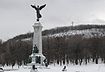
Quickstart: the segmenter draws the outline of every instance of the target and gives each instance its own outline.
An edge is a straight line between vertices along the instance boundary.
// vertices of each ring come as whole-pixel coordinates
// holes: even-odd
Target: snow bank
[[[89,64],[87,65],[80,65],[82,66],[78,65],[68,65],[67,67],[67,71],[64,72],[105,72],[105,65],[103,64]],[[57,65],[53,66],[55,65],[50,65],[49,68],[44,68],[40,67],[38,68],[38,72],[62,72],[62,70],[64,66],[59,66]],[[18,69],[17,69],[16,65],[12,71],[11,67],[4,67],[5,71],[6,72],[30,72],[31,69],[32,68],[27,66],[26,68],[25,65],[23,68],[23,66]],[[6,71],[6,69],[10,69],[10,71]]]

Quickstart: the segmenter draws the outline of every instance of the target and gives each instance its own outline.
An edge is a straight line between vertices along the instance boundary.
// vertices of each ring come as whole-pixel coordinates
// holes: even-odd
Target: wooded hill
[[[71,64],[69,63],[76,64],[86,64],[90,62],[96,63],[97,65],[100,58],[101,62],[105,63],[105,29],[105,25],[80,25],[78,26],[60,27],[48,30],[44,30],[42,33],[43,37],[42,43],[43,41],[43,53],[46,57],[48,61],[48,63],[56,63],[61,65],[64,64]],[[8,40],[8,41],[2,43],[1,41],[0,46],[0,62],[3,66],[5,64],[10,65],[14,65],[16,62],[19,65],[21,65],[23,61],[25,65],[26,64],[29,62],[29,55],[31,55],[32,49],[32,39],[33,33],[28,33],[26,34],[22,34],[17,36],[13,38]]]

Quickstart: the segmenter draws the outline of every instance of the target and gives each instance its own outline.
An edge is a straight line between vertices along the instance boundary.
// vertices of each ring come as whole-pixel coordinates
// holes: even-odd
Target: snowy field
[[[78,65],[71,65],[67,66],[67,71],[64,71],[65,72],[105,72],[105,65],[103,64],[90,64],[86,65],[80,65],[82,66]],[[32,67],[22,66],[18,69],[18,67],[16,66],[14,66],[13,70],[11,66],[6,66],[1,68],[5,69],[4,70],[4,72],[30,72],[31,68]],[[53,65],[49,65],[49,67],[48,68],[42,67],[38,67],[38,72],[63,72],[62,70],[64,66],[60,66],[56,65],[55,66]]]

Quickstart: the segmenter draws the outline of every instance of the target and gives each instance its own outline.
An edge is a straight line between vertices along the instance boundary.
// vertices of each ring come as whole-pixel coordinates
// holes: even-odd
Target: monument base
[[[31,65],[32,67],[32,65],[39,66],[45,66],[44,59],[45,61],[45,56],[43,54],[35,53],[33,54],[31,54],[32,62],[29,64],[27,65]]]

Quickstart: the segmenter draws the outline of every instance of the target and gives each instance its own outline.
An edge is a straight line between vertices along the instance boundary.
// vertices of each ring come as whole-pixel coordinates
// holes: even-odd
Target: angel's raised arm
[[[31,5],[31,7],[37,9],[35,5]]]

